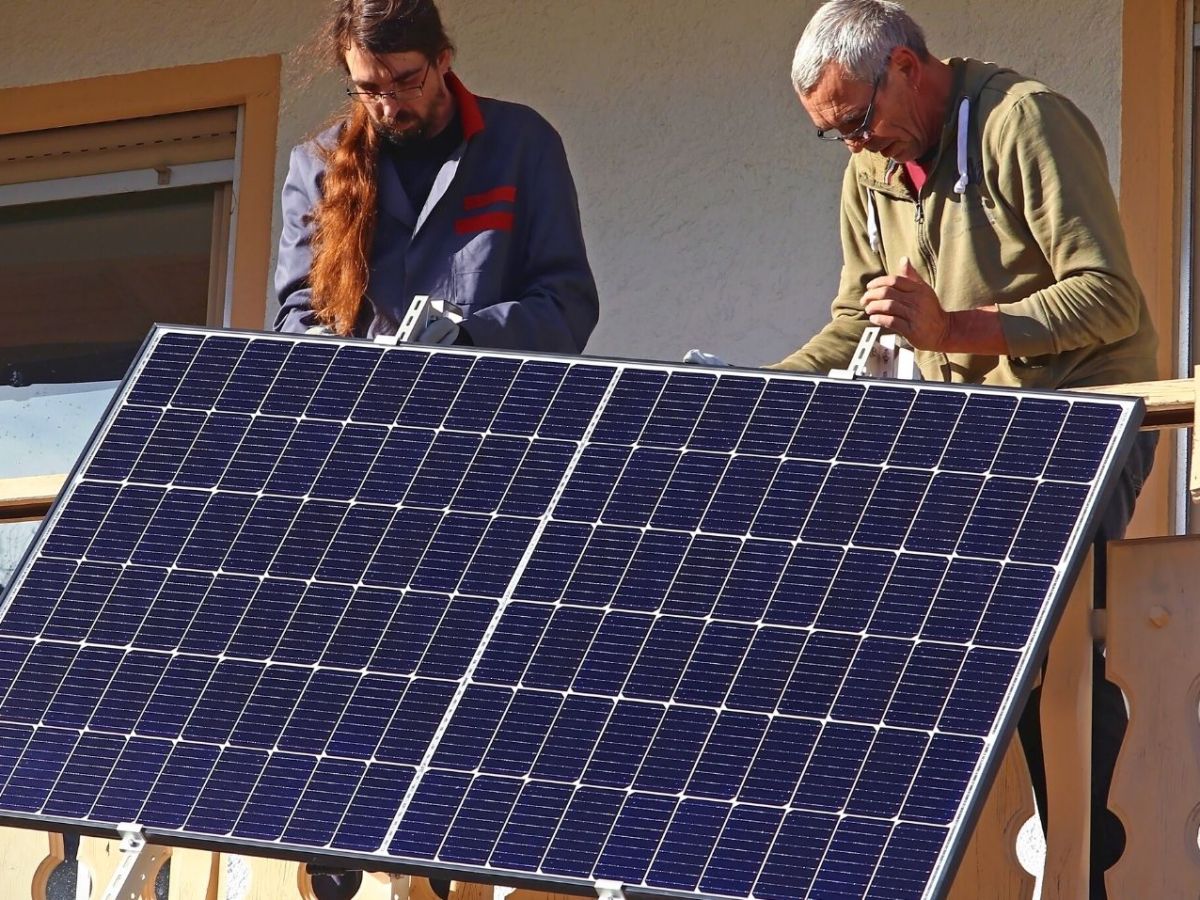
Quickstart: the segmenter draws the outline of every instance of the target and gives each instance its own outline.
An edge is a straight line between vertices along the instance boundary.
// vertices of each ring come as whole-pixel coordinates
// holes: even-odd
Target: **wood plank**
[[[1197,390],[1195,379],[1173,379],[1159,381],[1077,388],[1071,389],[1076,392],[1112,395],[1142,397],[1146,404],[1146,415],[1142,428],[1151,429],[1190,427],[1194,421]]]
[[[225,857],[219,853],[193,849],[173,848],[171,858],[168,900],[228,900],[227,891]]]
[[[7,885],[4,895],[15,897],[30,897],[34,900],[44,900],[47,896],[47,883],[52,873],[65,859],[63,835],[18,828],[0,827],[0,884]]]
[[[18,478],[0,479],[0,521],[16,521],[43,517],[62,488],[67,478],[66,474]]]
[[[1189,486],[1189,492],[1193,503],[1200,503],[1200,407],[1197,407],[1197,411],[1194,415],[1190,465]],[[1200,385],[1200,366],[1196,366],[1195,371],[1194,385]]]

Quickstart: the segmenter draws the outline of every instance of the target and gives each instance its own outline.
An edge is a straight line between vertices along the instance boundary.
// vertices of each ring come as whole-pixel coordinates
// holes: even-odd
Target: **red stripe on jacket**
[[[507,212],[494,212],[460,219],[455,222],[455,231],[460,235],[491,230],[504,231],[509,232],[513,230],[514,224],[514,214]]]
[[[501,186],[480,194],[471,195],[464,197],[464,208],[469,211],[488,206],[495,203],[506,202],[510,203],[515,202],[518,189],[514,186]]]

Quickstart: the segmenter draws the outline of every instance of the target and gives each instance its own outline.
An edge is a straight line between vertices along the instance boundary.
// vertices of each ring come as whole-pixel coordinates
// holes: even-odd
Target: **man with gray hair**
[[[1087,117],[1071,102],[1038,82],[996,65],[965,59],[940,60],[929,53],[922,30],[900,4],[886,0],[830,0],[818,9],[799,41],[792,73],[796,91],[821,140],[843,143],[851,154],[842,185],[840,221],[843,266],[830,324],[775,368],[816,372],[847,366],[865,326],[875,324],[900,334],[912,344],[924,379],[1052,390],[1155,379],[1156,335],[1127,252],[1101,141]],[[1103,872],[1121,853],[1124,832],[1106,807],[1108,786],[1126,722],[1121,692],[1103,679],[1103,657],[1097,653],[1093,739],[1092,897],[1104,897]],[[1102,586],[1104,544],[1122,536],[1153,458],[1155,437],[1142,434],[1101,524],[1096,547],[1098,584]],[[1047,815],[1036,692],[1020,725],[1043,818]]]

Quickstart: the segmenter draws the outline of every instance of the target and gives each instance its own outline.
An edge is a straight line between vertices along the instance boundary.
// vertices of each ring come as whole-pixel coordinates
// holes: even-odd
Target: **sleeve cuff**
[[[1046,324],[1028,314],[1023,302],[997,305],[1000,316],[1000,325],[1008,350],[1008,356],[1014,358],[1032,358],[1056,353],[1057,349],[1052,332]]]

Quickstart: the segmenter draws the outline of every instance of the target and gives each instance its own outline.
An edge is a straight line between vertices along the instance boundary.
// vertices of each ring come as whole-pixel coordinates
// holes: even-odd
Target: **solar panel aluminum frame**
[[[981,755],[926,890],[925,897],[945,897],[1016,727],[1026,697],[1031,689],[1106,504],[1120,477],[1120,463],[1129,455],[1145,406],[1139,398],[1105,397],[1102,401],[1121,408],[1120,439],[1108,446],[1101,466],[1104,476],[1091,484],[1084,514],[1073,531],[1055,575],[1048,600],[1042,607],[1033,626],[1032,650],[1023,654]],[[239,852],[325,865],[355,865],[370,870],[482,881],[528,888],[593,894],[594,883],[469,865],[453,865],[367,853],[323,851],[273,842],[221,837],[193,837],[177,831],[146,828],[146,837],[151,842],[223,852]],[[292,337],[181,326],[155,326],[143,344],[137,361],[120,385],[58,497],[23,556],[14,576],[0,600],[0,621],[4,617],[32,562],[71,496],[154,347],[163,336],[176,333],[294,342]],[[88,821],[67,818],[0,812],[1,823],[43,830],[53,828],[100,836],[113,836],[117,832]],[[590,357],[585,362],[615,367],[614,380],[626,366],[679,374],[712,371],[727,375],[742,372],[764,378],[762,370],[733,368],[710,370],[690,365]],[[472,348],[431,348],[438,353],[469,356],[504,356],[519,360],[564,360],[551,354],[483,350]],[[697,892],[630,887],[625,894],[633,900],[668,900],[706,896]],[[985,386],[946,386],[923,384],[920,390],[1007,394],[1019,393]],[[818,383],[832,379],[772,371],[770,378],[795,378]],[[1061,393],[1020,391],[1020,396],[1062,401]],[[364,347],[361,340],[321,337],[319,341]],[[604,408],[603,402],[594,415],[598,418]]]

